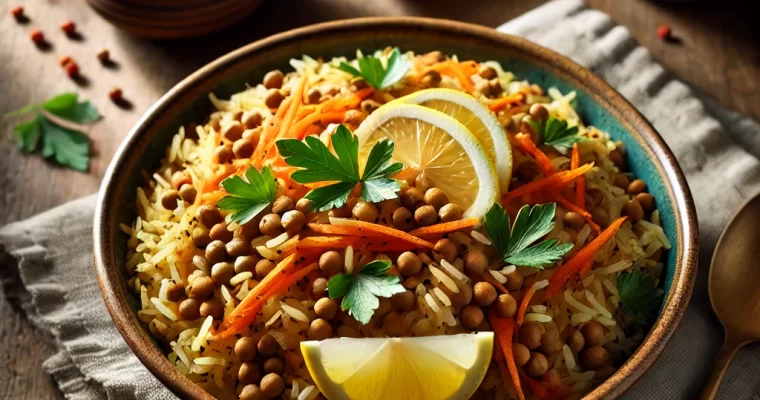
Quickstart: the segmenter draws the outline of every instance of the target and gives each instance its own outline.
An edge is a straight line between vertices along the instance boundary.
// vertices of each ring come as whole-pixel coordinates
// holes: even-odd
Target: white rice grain
[[[571,290],[567,289],[564,293],[564,298],[567,303],[571,306],[580,311],[589,315],[594,316],[598,315],[597,311],[582,304],[575,299],[571,294]]]
[[[304,322],[309,322],[308,316],[301,311],[289,305],[284,302],[280,302],[280,305],[283,311],[295,319]]]
[[[469,278],[450,263],[444,259],[441,259],[440,266],[454,278],[460,281],[467,282],[469,281]]]
[[[237,286],[239,284],[244,282],[249,279],[253,277],[253,276],[252,272],[248,271],[244,271],[244,272],[239,273],[234,276],[230,279],[230,286],[233,287]],[[246,286],[247,288],[247,285],[243,285]]]
[[[202,324],[197,336],[193,341],[191,347],[192,351],[200,351],[201,346],[206,342],[206,337],[210,330],[213,320],[212,316],[208,315]]]
[[[439,269],[431,265],[428,266],[428,267],[435,278],[445,286],[451,291],[455,293],[459,293],[459,289],[455,282],[445,273]]]
[[[433,292],[444,305],[445,306],[450,307],[452,304],[450,299],[440,288],[436,287],[434,289],[433,287]]]
[[[552,317],[548,315],[544,314],[536,313],[527,313],[524,317],[524,322],[529,322],[533,321],[545,323],[550,322],[552,321]]]
[[[633,265],[633,262],[629,260],[621,260],[608,266],[596,269],[598,272],[604,274],[613,274],[627,269]]]
[[[296,399],[301,400],[314,400],[319,394],[319,392],[315,385],[310,385],[303,389]]]
[[[161,300],[158,298],[154,297],[149,299],[160,313],[172,321],[176,321],[180,319],[176,312],[172,308],[167,305]]]
[[[587,290],[585,290],[585,296],[586,298],[599,313],[603,316],[607,318],[612,318],[612,316],[610,312],[604,307],[599,303],[592,293]]]
[[[473,230],[471,233],[472,238],[483,244],[488,246],[493,245],[491,241],[488,237],[477,231]]]
[[[347,273],[353,273],[354,267],[354,251],[352,246],[347,246],[346,250],[345,251],[344,262],[344,266]]]
[[[488,270],[489,274],[497,281],[502,284],[504,284],[507,282],[507,278],[502,274],[498,271],[494,270]]]

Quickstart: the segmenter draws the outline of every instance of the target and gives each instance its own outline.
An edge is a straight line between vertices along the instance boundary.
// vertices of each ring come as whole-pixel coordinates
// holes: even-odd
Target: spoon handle
[[[736,339],[726,332],[726,339],[715,361],[712,372],[699,398],[701,400],[711,400],[715,399],[722,380],[732,359],[738,350],[748,342],[746,341]]]

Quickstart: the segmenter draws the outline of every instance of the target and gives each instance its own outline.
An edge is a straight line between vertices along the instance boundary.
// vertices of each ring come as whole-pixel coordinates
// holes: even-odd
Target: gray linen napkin
[[[728,112],[671,77],[652,59],[647,51],[637,45],[625,28],[616,25],[603,13],[588,9],[581,0],[558,0],[538,8],[502,26],[498,30],[525,37],[563,53],[589,68],[614,86],[650,119],[676,154],[687,177],[697,204],[701,234],[701,266],[693,301],[679,329],[659,361],[625,397],[633,399],[669,398],[674,399],[695,398],[704,382],[722,339],[720,327],[712,315],[705,289],[706,271],[716,240],[727,220],[747,198],[760,189],[760,126],[753,121]],[[0,243],[17,261],[21,279],[30,295],[26,308],[32,321],[42,330],[51,333],[60,351],[45,362],[44,368],[53,375],[67,398],[160,399],[175,398],[140,363],[122,340],[111,321],[100,296],[91,262],[91,226],[95,197],[90,195],[32,218],[0,229]],[[720,398],[760,400],[760,346],[749,346],[738,354],[721,389]]]

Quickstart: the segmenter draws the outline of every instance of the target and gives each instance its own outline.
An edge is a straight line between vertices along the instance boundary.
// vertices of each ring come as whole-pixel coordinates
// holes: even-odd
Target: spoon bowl
[[[746,203],[725,228],[718,242],[712,259],[709,277],[709,294],[714,312],[725,329],[725,342],[716,360],[716,364],[701,397],[706,400],[714,398],[727,368],[737,350],[752,341],[760,340],[760,262],[760,223],[760,195],[756,195]]]

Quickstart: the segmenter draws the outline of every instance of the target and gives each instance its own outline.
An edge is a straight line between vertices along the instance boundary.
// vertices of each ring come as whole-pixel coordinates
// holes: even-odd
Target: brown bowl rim
[[[176,394],[184,398],[209,399],[214,398],[177,371],[160,352],[152,351],[151,339],[141,334],[130,315],[132,311],[124,299],[115,265],[109,265],[113,249],[111,245],[109,227],[115,226],[115,214],[107,211],[106,204],[111,204],[115,171],[130,157],[126,152],[154,118],[189,86],[214,74],[218,68],[233,64],[252,52],[290,42],[297,41],[316,33],[344,34],[369,27],[390,29],[398,27],[453,33],[510,47],[535,59],[551,65],[552,72],[584,88],[592,98],[609,112],[629,132],[633,132],[636,139],[654,159],[656,168],[663,179],[674,208],[678,243],[673,283],[660,316],[643,342],[623,366],[585,397],[587,399],[610,399],[619,397],[637,381],[659,357],[678,326],[689,302],[696,274],[698,243],[698,231],[695,207],[686,180],[674,155],[661,137],[643,115],[621,95],[600,78],[565,56],[522,38],[502,33],[487,27],[450,20],[415,17],[367,17],[321,23],[291,30],[268,37],[235,50],[206,65],[186,78],[171,89],[148,110],[126,137],[114,156],[104,176],[96,208],[94,227],[94,258],[99,285],[107,308],[124,339],[145,366],[164,384]]]

